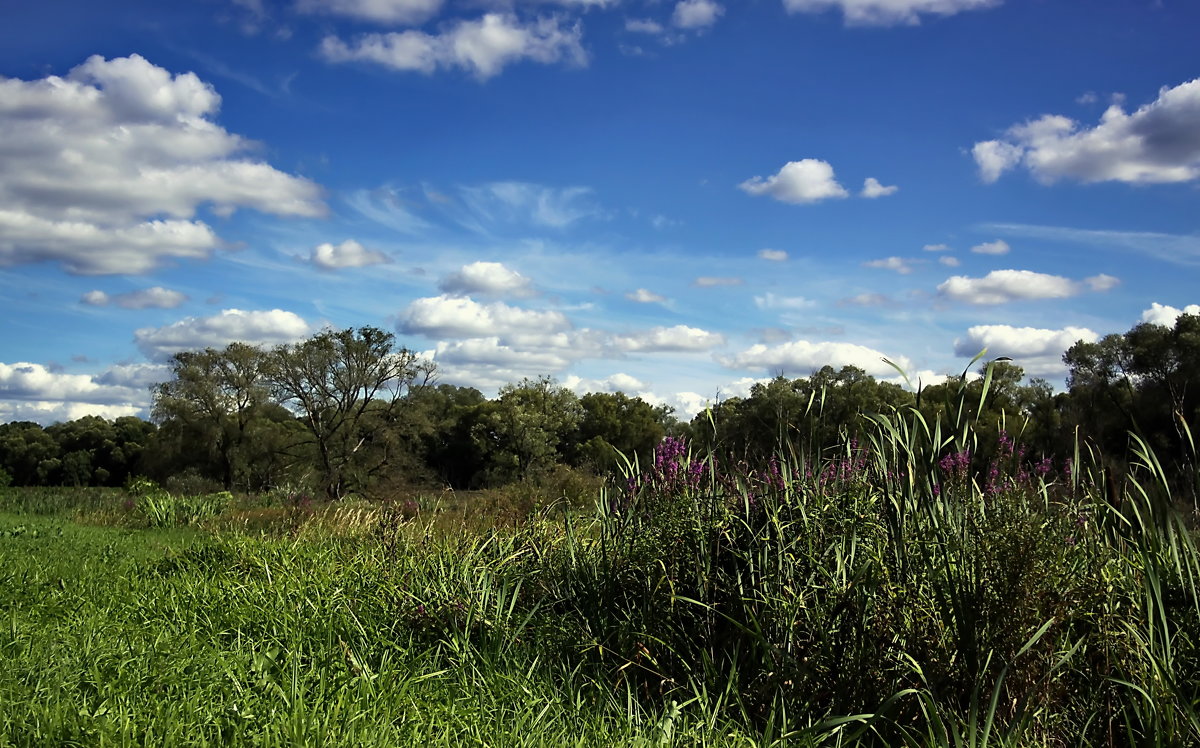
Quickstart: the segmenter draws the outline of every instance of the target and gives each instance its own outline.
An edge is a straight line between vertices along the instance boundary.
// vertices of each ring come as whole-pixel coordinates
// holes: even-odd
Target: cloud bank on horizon
[[[175,352],[242,342],[273,347],[326,327],[378,325],[439,364],[441,381],[493,391],[508,382],[549,373],[574,390],[627,391],[690,416],[712,398],[738,396],[772,375],[805,376],[821,366],[856,366],[879,378],[896,378],[887,358],[926,383],[959,371],[979,350],[1012,358],[1030,374],[1062,384],[1062,354],[1075,342],[1199,312],[1195,272],[1200,262],[1200,70],[1181,67],[1200,8],[1122,8],[1093,13],[988,0],[787,0],[747,5],[709,0],[552,0],[470,3],[453,0],[232,0],[186,7],[137,0],[108,14],[26,7],[0,35],[0,286],[10,322],[0,354],[0,420],[56,421],[87,415],[149,415],[151,389]],[[1147,49],[1134,72],[1092,40],[1114,27]],[[1005,50],[1034,25],[1062,42],[1029,50],[1019,86]],[[135,18],[159,30],[131,47],[123,29]],[[89,33],[50,34],[62,22]]]

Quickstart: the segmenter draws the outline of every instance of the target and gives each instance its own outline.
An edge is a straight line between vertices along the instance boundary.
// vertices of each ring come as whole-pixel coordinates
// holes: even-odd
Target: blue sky
[[[547,373],[578,391],[621,390],[692,413],[714,398],[742,395],[755,380],[851,363],[887,379],[886,356],[926,383],[959,371],[984,347],[1061,386],[1065,348],[1146,321],[1166,323],[1199,302],[1200,217],[1200,5],[1177,0],[750,0],[202,0],[186,3],[17,3],[0,30],[0,296],[7,315],[0,357],[0,420],[52,421],[85,415],[148,415],[149,390],[173,352],[241,340],[273,346],[324,328],[377,325],[439,363],[441,381],[478,387],[489,395],[506,382]]]

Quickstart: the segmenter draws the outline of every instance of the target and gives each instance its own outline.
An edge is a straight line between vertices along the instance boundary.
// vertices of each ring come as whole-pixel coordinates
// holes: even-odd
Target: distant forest
[[[1023,369],[1004,359],[992,364],[989,377],[961,376],[913,391],[875,379],[856,367],[823,368],[804,379],[778,378],[755,386],[748,396],[723,399],[684,423],[670,410],[618,392],[577,395],[547,376],[506,385],[493,400],[472,388],[437,383],[435,365],[396,345],[392,334],[372,327],[322,332],[304,341],[267,350],[235,342],[224,349],[176,353],[171,362],[171,379],[154,387],[152,420],[90,416],[46,427],[24,421],[0,425],[0,485],[120,486],[143,474],[179,492],[231,491],[258,492],[285,486],[335,499],[353,493],[375,499],[431,488],[473,489],[500,486],[563,468],[608,475],[628,461],[647,461],[665,435],[684,437],[692,449],[722,460],[756,462],[786,448],[809,455],[855,438],[863,413],[917,409],[930,424],[939,411],[985,401],[984,411],[968,413],[983,441],[1016,438],[1030,461],[1050,458],[1064,465],[1081,448],[1097,453],[1112,470],[1120,471],[1131,433],[1141,436],[1168,465],[1188,455],[1200,409],[1200,316],[1182,315],[1172,328],[1146,323],[1094,343],[1078,342],[1063,355],[1068,370],[1067,389],[1058,393],[1046,380],[1025,381]]]

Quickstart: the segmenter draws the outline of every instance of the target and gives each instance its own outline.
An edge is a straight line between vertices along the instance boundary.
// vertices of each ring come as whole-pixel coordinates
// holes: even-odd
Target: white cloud
[[[1006,171],[1020,163],[1023,155],[1023,149],[1019,146],[1004,142],[994,140],[976,143],[972,149],[972,154],[979,169],[980,178],[986,183],[993,183]]]
[[[739,277],[724,277],[702,276],[697,278],[692,282],[695,287],[707,288],[725,286],[739,286],[744,285],[745,281]]]
[[[12,364],[0,363],[0,399],[17,400],[67,402],[83,402],[97,404],[122,405],[134,402],[143,405],[149,401],[148,388],[114,383],[101,383],[92,375],[55,372],[40,364],[24,362]]]
[[[1128,114],[1118,102],[1110,106],[1095,127],[1082,127],[1076,120],[1060,115],[1049,115],[1009,128],[1002,140],[983,141],[974,145],[973,152],[983,181],[994,183],[1004,171],[1023,165],[1039,182],[1050,183],[1066,178],[1087,182],[1118,181],[1137,184],[1185,182],[1200,178],[1200,78],[1172,88],[1162,87],[1157,100]]]
[[[569,350],[533,349],[505,344],[497,337],[493,336],[454,341],[442,341],[437,344],[434,361],[456,365],[467,365],[516,368],[531,373],[547,373],[561,371],[575,360]]]
[[[626,20],[625,25],[625,30],[634,33],[643,33],[655,35],[663,33],[664,27],[659,23],[651,19],[643,19],[631,18]]]
[[[381,24],[416,25],[424,22],[436,15],[443,5],[443,0],[300,0],[296,6],[301,10],[307,12],[317,12],[340,15]]]
[[[724,12],[724,8],[718,3],[713,0],[680,0],[675,6],[672,16],[672,24],[679,28],[692,29],[711,27]]]
[[[667,301],[666,297],[643,288],[640,288],[635,291],[624,294],[626,299],[640,303],[664,303]]]
[[[919,25],[922,15],[950,16],[965,11],[984,9],[999,4],[1002,0],[784,0],[784,7],[790,12],[820,13],[832,9],[841,9],[846,25]]]
[[[672,327],[658,327],[624,336],[614,336],[611,343],[618,349],[631,352],[696,352],[709,350],[724,343],[724,336],[698,328],[682,325],[677,325]]]
[[[903,368],[909,368],[911,364],[907,358],[890,356],[872,348],[845,342],[814,342],[799,340],[772,346],[757,344],[731,357],[722,358],[720,362],[728,368],[749,369],[761,369],[773,373],[808,374],[828,364],[836,369],[848,365],[857,366],[873,376],[892,376],[896,371],[882,361],[887,357]]]
[[[957,257],[948,255],[938,256],[938,261],[939,263],[949,267],[958,267],[961,263]]]
[[[81,295],[80,302],[92,306],[106,306],[111,303],[111,299],[108,294],[100,290],[93,290]]]
[[[30,80],[0,78],[0,206],[0,264],[55,262],[78,274],[143,273],[169,257],[203,258],[222,244],[210,227],[191,218],[205,203],[224,215],[242,206],[280,215],[321,215],[324,210],[317,185],[241,156],[254,145],[212,122],[222,98],[193,73],[172,74],[136,55],[106,61],[97,54],[66,75]]]
[[[115,366],[99,375],[71,374],[54,371],[40,364],[20,362],[11,364],[0,363],[0,422],[29,420],[47,425],[93,415],[111,419],[124,416],[145,416],[150,406],[150,386],[169,377],[169,370],[165,366],[149,364]]]
[[[738,188],[754,196],[768,195],[779,201],[797,204],[815,203],[825,199],[844,198],[850,194],[836,181],[832,166],[827,162],[815,159],[805,159],[786,163],[778,173],[766,178],[756,176],[741,183]]]
[[[980,305],[994,305],[1019,300],[1066,298],[1077,295],[1087,288],[1096,291],[1103,291],[1111,288],[1119,281],[1111,276],[1100,275],[1091,277],[1079,282],[1064,277],[1025,270],[1008,270],[994,270],[981,279],[962,276],[953,276],[937,287],[940,294],[953,300]]]
[[[522,331],[450,341],[439,341],[434,350],[426,354],[439,364],[439,379],[450,383],[474,386],[484,390],[497,388],[525,377],[559,373],[581,359],[598,357],[605,351],[605,342],[602,334],[590,330],[566,331]]]
[[[570,328],[570,323],[561,312],[551,310],[539,311],[510,306],[501,302],[482,304],[468,297],[456,297],[444,295],[415,299],[407,308],[400,318],[400,329],[407,333],[418,334],[431,338],[476,338],[517,333],[547,333]]]
[[[320,54],[330,62],[366,61],[400,71],[412,71],[430,74],[440,69],[456,68],[469,71],[482,81],[499,74],[507,65],[526,60],[549,64],[563,61],[583,66],[588,58],[581,44],[581,28],[578,23],[568,26],[558,17],[543,17],[526,24],[510,13],[487,13],[477,20],[459,20],[437,35],[415,30],[382,34],[376,33],[362,35],[350,44],[335,36],[325,37],[320,46]]]
[[[787,252],[783,250],[767,249],[758,250],[757,256],[761,259],[774,262],[782,262],[787,260],[789,256]]]
[[[213,123],[221,97],[193,73],[173,75],[138,55],[108,60],[95,55],[65,75],[27,81],[0,77],[0,257],[0,265],[46,261],[61,263],[70,273],[91,274],[148,272],[166,258],[204,258],[222,243],[209,226],[193,217],[205,204],[224,216],[243,206],[278,215],[318,216],[325,211],[317,185],[246,157],[255,144]]]
[[[930,252],[943,252],[952,251],[952,248],[942,242],[937,244],[927,244],[922,247],[923,251]]]
[[[1173,328],[1179,316],[1184,314],[1193,315],[1200,315],[1200,305],[1192,304],[1180,309],[1175,307],[1154,302],[1149,309],[1143,311],[1140,321]]]
[[[577,394],[581,395],[589,393],[614,393],[619,392],[633,396],[638,396],[649,386],[644,382],[630,375],[618,372],[603,379],[586,379],[573,375],[565,377],[562,382],[563,385]]]
[[[1084,279],[1084,282],[1091,291],[1101,292],[1109,290],[1120,284],[1120,280],[1116,277],[1105,274],[1100,274],[1090,277]]]
[[[279,309],[264,311],[245,311],[237,309],[228,309],[210,317],[189,317],[166,326],[155,328],[149,327],[136,330],[134,336],[135,344],[150,360],[163,360],[180,351],[223,347],[233,342],[242,342],[252,345],[269,346],[292,342],[308,336],[313,330],[308,323],[296,314]]]
[[[511,296],[524,297],[533,295],[534,291],[530,279],[508,268],[501,263],[479,261],[464,266],[446,278],[439,284],[439,288],[446,293],[457,295],[466,295],[477,294],[491,296]]]
[[[816,302],[802,297],[789,297],[776,295],[772,292],[768,292],[763,295],[754,297],[755,305],[761,310],[793,310],[808,309],[816,306]]]
[[[987,348],[987,358],[1009,357],[1028,374],[1034,376],[1055,376],[1064,374],[1066,369],[1062,362],[1062,354],[1078,341],[1095,342],[1100,338],[1097,333],[1087,328],[1067,327],[1060,329],[1049,329],[1003,325],[980,325],[969,328],[965,336],[954,341],[954,351],[957,356],[972,357]]]
[[[188,298],[185,294],[158,286],[150,288],[113,295],[97,290],[87,292],[81,298],[81,302],[94,306],[106,306],[112,304],[129,309],[140,309],[153,308],[166,309],[179,307]]]
[[[875,198],[892,195],[898,191],[899,187],[895,185],[886,186],[882,184],[876,179],[872,177],[868,177],[865,181],[860,196],[866,198]]]
[[[390,258],[385,254],[379,251],[366,249],[362,244],[352,239],[347,239],[339,244],[323,243],[313,248],[309,260],[316,267],[327,270],[361,267],[391,262]]]
[[[996,255],[1003,255],[1009,253],[1011,248],[1004,240],[997,240],[995,241],[982,243],[971,247],[970,251],[977,254]]]
[[[36,401],[10,401],[0,400],[0,422],[32,421],[45,426],[74,420],[87,416],[99,416],[110,420],[127,416],[145,417],[148,406],[115,404],[111,405],[82,402]]]
[[[863,263],[863,267],[891,270],[903,275],[913,273],[912,261],[895,256],[884,258]]]
[[[101,385],[132,388],[141,391],[146,391],[154,384],[168,380],[171,376],[170,367],[163,364],[137,363],[116,365],[95,377],[95,381]]]

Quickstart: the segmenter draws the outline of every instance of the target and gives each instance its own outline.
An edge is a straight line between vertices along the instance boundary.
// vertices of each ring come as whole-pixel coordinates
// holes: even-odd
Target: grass
[[[5,491],[0,499],[0,745],[856,745],[968,746],[1193,745],[1200,741],[1200,557],[1193,528],[1175,507],[1167,472],[1144,442],[1132,441],[1132,467],[1115,496],[1102,458],[1082,446],[1068,469],[1027,454],[1006,436],[995,454],[981,454],[970,422],[928,423],[912,410],[870,416],[870,438],[821,455],[786,447],[766,465],[733,467],[666,441],[653,464],[601,494],[591,514],[553,504],[554,495],[521,495],[519,506],[551,506],[515,522],[507,499],[490,525],[459,496],[390,504],[316,504],[265,497],[175,497],[148,485],[126,492]]]

